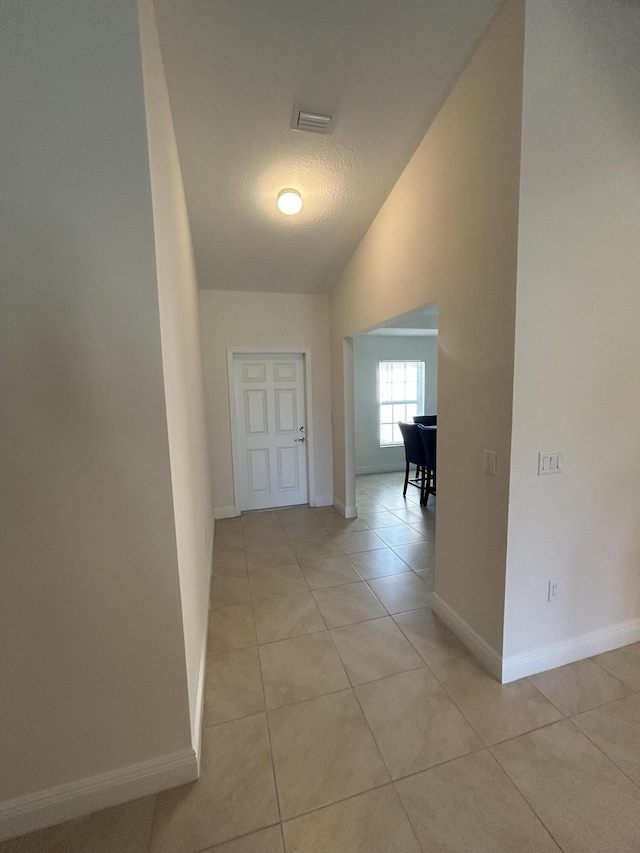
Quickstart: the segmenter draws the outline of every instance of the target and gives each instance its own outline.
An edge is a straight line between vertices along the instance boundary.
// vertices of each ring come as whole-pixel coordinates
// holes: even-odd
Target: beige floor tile
[[[248,604],[251,602],[247,572],[242,573],[214,576],[211,581],[210,602],[211,609]]]
[[[491,745],[546,725],[562,718],[562,714],[526,679],[503,685],[485,672],[473,658],[465,657],[431,665],[431,669],[486,744]]]
[[[319,519],[314,519],[301,522],[287,526],[285,530],[287,537],[292,544],[306,541],[310,539],[323,538],[329,536],[329,532]]]
[[[482,743],[431,673],[423,668],[359,686],[355,691],[392,777],[397,779],[482,748]]]
[[[382,481],[376,482],[369,482],[360,487],[362,491],[377,500],[381,498],[389,497],[391,495],[397,495],[398,492],[390,488],[387,484]]]
[[[279,819],[273,777],[266,718],[264,714],[252,716],[204,729],[202,743],[201,775],[197,782],[164,792],[158,796],[150,853],[193,853],[277,823]]]
[[[310,591],[308,585],[297,563],[274,567],[257,571],[252,571],[249,576],[249,583],[254,604],[263,601],[274,598],[293,595]]]
[[[381,785],[389,781],[389,775],[353,691],[347,690],[292,705],[288,705],[269,712],[269,721],[275,770],[283,821]]]
[[[384,509],[391,510],[397,510],[412,505],[419,504],[419,494],[417,490],[416,493],[417,497],[414,499],[408,489],[406,498],[401,495],[389,490],[389,495],[376,495],[375,499]],[[414,488],[410,486],[409,488]]]
[[[353,554],[349,555],[349,559],[361,576],[366,580],[373,578],[393,575],[408,572],[410,568],[395,552],[387,548],[378,550]]]
[[[385,548],[385,543],[371,530],[343,533],[335,536],[335,542],[343,553],[350,554],[375,550]]]
[[[431,589],[414,572],[373,579],[366,582],[388,611],[393,614],[430,607],[431,603]]]
[[[260,657],[267,708],[271,709],[345,689],[349,687],[349,681],[328,633],[324,631],[260,646]]]
[[[243,519],[242,530],[242,534],[246,540],[253,539],[260,542],[279,541],[286,535],[283,527],[275,513],[271,513],[267,521],[266,516],[258,521],[245,523]]]
[[[435,574],[434,569],[429,569],[425,570],[418,570],[414,573],[424,581],[430,589],[434,590],[435,580]]]
[[[264,710],[265,706],[257,647],[243,649],[227,652],[208,658],[205,687],[204,725],[208,726],[254,714]]]
[[[359,582],[361,579],[352,564],[346,556],[339,556],[302,564],[300,568],[311,589],[315,590],[348,583]]]
[[[594,658],[596,662],[629,687],[635,692],[640,692],[640,643],[636,643],[613,651],[605,653]]]
[[[307,592],[297,595],[268,600],[255,605],[254,614],[258,643],[263,644],[325,630],[325,625],[311,593]]]
[[[149,797],[120,805],[16,838],[0,843],[0,853],[147,853],[152,826],[156,797]]]
[[[219,534],[242,533],[242,524],[241,517],[237,517],[233,518],[215,520],[215,535],[218,536]]]
[[[296,558],[287,538],[285,543],[260,546],[246,545],[246,559],[249,572],[254,572],[284,565],[291,565],[296,563]]]
[[[355,532],[369,529],[369,525],[366,524],[363,519],[357,518],[352,518],[348,519],[343,517],[339,513],[334,511],[333,515],[322,516],[322,523],[329,534],[334,535],[341,533],[351,532]]]
[[[285,549],[290,546],[289,539],[284,528],[280,527],[258,527],[244,532],[243,536],[243,545],[246,549],[250,549],[256,558],[262,549],[268,550]]]
[[[379,619],[331,630],[331,636],[352,684],[360,684],[421,667],[422,660],[389,616]]]
[[[203,852],[206,853],[284,853],[281,830],[280,825],[268,828],[232,841],[227,842]]]
[[[423,850],[432,853],[554,853],[560,850],[531,809],[488,751],[480,751],[396,782],[396,787]]]
[[[378,534],[388,546],[404,545],[424,541],[422,534],[407,525],[384,528],[378,531]]]
[[[244,548],[244,541],[242,531],[240,525],[236,529],[218,528],[218,523],[216,523],[214,539],[214,551],[239,549]]]
[[[212,571],[213,575],[223,575],[237,573],[246,573],[247,566],[244,548],[226,548],[216,549],[214,548],[212,564]]]
[[[386,616],[387,612],[364,582],[361,582],[314,591],[313,595],[327,627],[333,628]]]
[[[393,785],[387,785],[289,821],[282,826],[288,853],[353,853],[358,850],[367,853],[422,853]]]
[[[213,655],[232,650],[255,646],[257,643],[253,613],[250,605],[234,606],[217,610],[211,612],[209,619],[208,654]]]
[[[277,510],[262,510],[258,511],[249,511],[241,514],[241,523],[243,532],[249,529],[254,529],[258,527],[282,527]]]
[[[358,509],[358,515],[367,512],[385,512],[386,508],[376,501],[369,495],[363,492],[362,496],[356,496],[356,505]]]
[[[405,506],[407,507],[391,511],[400,519],[407,524],[419,524],[423,522],[427,522],[431,524],[435,524],[435,517],[434,513],[425,509],[420,507],[416,507],[412,505]]]
[[[305,562],[312,562],[317,560],[339,555],[343,553],[335,540],[336,537],[328,535],[322,538],[310,539],[304,542],[296,542],[294,549],[295,557],[300,563]]]
[[[431,664],[468,655],[469,651],[453,632],[429,609],[423,609],[395,615],[394,620],[426,663]]]
[[[632,695],[609,704],[574,717],[572,722],[621,769],[629,777],[640,787],[640,696]]]
[[[394,552],[414,570],[421,570],[435,567],[435,541],[425,541],[404,545],[393,546]]]
[[[430,521],[426,520],[424,521],[411,523],[410,525],[412,529],[420,534],[423,539],[431,541],[435,541],[435,525]]]
[[[582,734],[568,721],[563,721],[498,745],[491,751],[565,853],[638,853],[640,837],[640,790]]]
[[[298,506],[282,510],[277,511],[278,517],[284,527],[310,521],[317,519],[317,510],[308,506]]]
[[[374,530],[396,526],[402,526],[406,523],[391,511],[387,510],[384,510],[378,513],[366,513],[360,516],[361,520],[370,528]]]
[[[249,536],[270,530],[276,530],[282,532],[284,529],[281,523],[277,512],[265,512],[251,517],[242,517],[242,532],[245,537]]]
[[[529,681],[536,687],[566,716],[571,716],[626,696],[630,693],[629,689],[592,660],[586,659],[533,676],[529,677]]]

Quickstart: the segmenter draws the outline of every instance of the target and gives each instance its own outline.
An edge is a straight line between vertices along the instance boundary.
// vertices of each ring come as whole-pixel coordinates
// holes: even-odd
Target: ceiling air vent
[[[334,126],[334,118],[331,112],[303,108],[297,105],[294,108],[291,126],[294,130],[317,133],[327,135],[332,133]]]

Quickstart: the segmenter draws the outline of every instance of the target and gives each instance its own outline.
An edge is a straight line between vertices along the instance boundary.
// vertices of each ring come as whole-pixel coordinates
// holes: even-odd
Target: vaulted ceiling
[[[500,0],[156,0],[158,24],[189,211],[199,283],[204,288],[310,293],[330,290],[435,116]],[[290,126],[294,104],[335,111],[335,131],[329,136],[293,131]],[[276,209],[277,192],[290,186],[300,191],[304,207],[298,216],[286,217]]]

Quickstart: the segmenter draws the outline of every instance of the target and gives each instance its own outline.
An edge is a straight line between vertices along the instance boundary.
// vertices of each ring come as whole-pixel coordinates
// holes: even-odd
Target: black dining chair
[[[425,415],[413,416],[413,421],[415,424],[428,426],[437,425],[437,417],[436,413],[431,415]],[[416,478],[419,472],[416,469]]]
[[[409,483],[420,490],[420,499],[422,503],[425,480],[425,461],[423,445],[419,433],[418,425],[400,422],[399,421],[398,425],[402,434],[405,450],[405,459],[406,463],[405,478],[403,492],[403,496],[406,496],[407,488]],[[410,479],[409,474],[411,464],[416,464],[416,478]]]
[[[437,426],[437,414],[433,414],[431,415],[421,415],[413,417],[413,422],[416,424],[428,426]]]
[[[429,494],[436,494],[436,476],[437,454],[437,426],[433,425],[424,426],[426,425],[419,424],[417,426],[419,437],[422,443],[424,459],[424,484],[421,494],[421,505],[426,506],[428,500]]]

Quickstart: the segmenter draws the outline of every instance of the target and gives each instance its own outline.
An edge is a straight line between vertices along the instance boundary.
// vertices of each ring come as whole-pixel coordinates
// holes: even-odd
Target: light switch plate
[[[488,450],[484,450],[484,470],[485,474],[492,476],[497,476],[497,452]]]
[[[561,452],[557,451],[549,451],[547,452],[539,452],[538,457],[538,476],[561,473],[563,469],[563,456]]]

